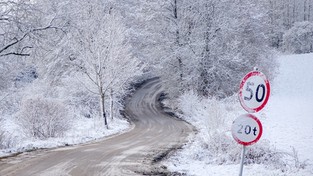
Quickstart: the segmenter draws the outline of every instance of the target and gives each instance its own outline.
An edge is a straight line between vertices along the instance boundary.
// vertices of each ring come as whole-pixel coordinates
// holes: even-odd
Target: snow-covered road
[[[86,175],[90,176],[95,175],[103,175],[107,176],[112,175],[141,175],[144,173],[158,173],[166,171],[158,166],[158,162],[152,162],[159,157],[173,148],[180,147],[185,141],[189,133],[192,133],[192,127],[183,121],[176,119],[170,117],[161,112],[157,99],[162,91],[160,81],[156,79],[147,83],[136,92],[130,100],[126,108],[127,113],[134,122],[132,130],[128,132],[99,142],[81,146],[76,146],[60,148],[43,152],[31,152],[22,154],[16,157],[0,160],[0,176],[11,175],[27,176],[44,175],[76,175],[74,176]]]

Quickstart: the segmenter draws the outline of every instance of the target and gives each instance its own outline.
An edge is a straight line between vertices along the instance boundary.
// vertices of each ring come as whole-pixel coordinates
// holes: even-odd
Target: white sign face
[[[250,113],[254,113],[259,111],[264,108],[264,107],[268,101],[270,93],[270,86],[269,82],[263,73],[256,71],[252,71],[247,74],[242,80],[240,86],[239,96],[240,102],[242,106],[246,111]]]
[[[257,142],[260,138],[262,134],[262,125],[261,123],[254,115],[250,114],[240,115],[237,119],[236,118],[232,125],[232,130],[231,128],[233,138],[240,144],[245,145],[243,146],[251,145]]]

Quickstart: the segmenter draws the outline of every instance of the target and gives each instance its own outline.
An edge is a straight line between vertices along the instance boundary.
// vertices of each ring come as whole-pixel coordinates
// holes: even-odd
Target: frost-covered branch
[[[28,37],[32,34],[36,32],[48,30],[53,29],[57,30],[61,30],[61,28],[55,26],[49,25],[45,27],[37,28],[33,29],[23,34],[20,38],[14,37],[12,42],[6,45],[0,49],[0,57],[3,56],[13,55],[20,56],[30,56],[30,53],[24,53],[23,51],[26,49],[34,48],[31,46],[24,46],[20,51],[10,52],[5,52],[7,51],[11,48],[23,41],[26,37]]]

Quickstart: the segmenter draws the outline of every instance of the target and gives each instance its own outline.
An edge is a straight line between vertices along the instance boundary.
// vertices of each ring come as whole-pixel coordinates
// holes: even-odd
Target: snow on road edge
[[[29,138],[25,138],[24,136],[19,138],[15,137],[14,141],[16,144],[15,146],[7,149],[0,150],[0,157],[10,156],[15,154],[21,152],[29,151],[37,149],[43,149],[59,147],[70,145],[82,144],[95,141],[100,140],[113,135],[118,134],[125,132],[130,129],[130,125],[127,120],[120,117],[116,117],[116,118],[112,120],[110,118],[109,129],[106,129],[103,125],[103,119],[81,118],[77,119],[73,123],[73,127],[65,133],[64,137],[50,138],[46,140],[41,140]],[[5,122],[7,131],[12,131],[12,136],[16,136],[23,133],[15,123],[8,120]]]

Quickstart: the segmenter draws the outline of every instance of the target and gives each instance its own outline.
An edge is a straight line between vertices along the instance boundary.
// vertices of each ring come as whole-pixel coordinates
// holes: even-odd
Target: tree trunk
[[[304,9],[303,15],[305,16],[303,16],[304,18],[303,17],[304,21],[307,21],[307,0],[304,1],[304,7],[303,5]]]
[[[309,10],[308,17],[308,21],[311,21],[311,0],[309,3]]]
[[[176,33],[175,35],[176,39],[175,43],[178,48],[182,47],[182,45],[180,43],[180,34],[178,24],[178,11],[177,0],[174,0],[173,10],[173,14],[176,24]],[[179,76],[179,80],[180,84],[182,84],[183,78],[183,63],[181,58],[179,57],[181,56],[176,56],[176,58],[178,62]],[[181,86],[182,88],[182,85]]]
[[[177,57],[178,62],[179,66],[180,78],[180,82],[182,85],[183,77],[183,66],[182,59],[179,57]]]
[[[114,116],[113,111],[114,106],[113,99],[113,89],[111,89],[110,92],[110,114],[112,121],[113,119],[113,114]]]
[[[105,111],[105,97],[103,92],[101,95],[101,108],[102,116],[104,120],[104,124],[107,129],[109,129],[107,121],[107,119]]]
[[[296,16],[297,18],[296,11],[296,0],[294,0],[293,7],[293,18],[292,23],[295,23],[297,21]]]

